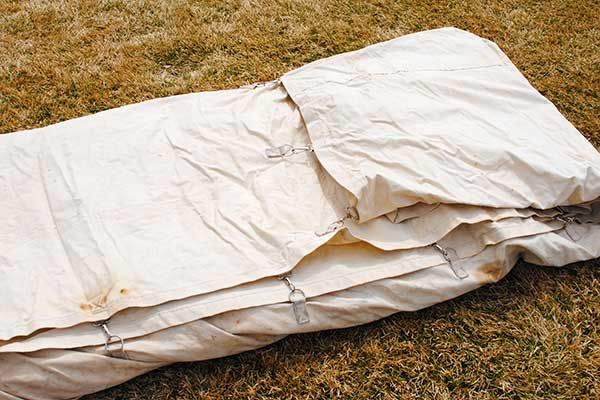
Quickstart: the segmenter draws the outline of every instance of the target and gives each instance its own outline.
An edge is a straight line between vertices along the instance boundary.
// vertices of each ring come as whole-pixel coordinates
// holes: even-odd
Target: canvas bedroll
[[[306,65],[273,82],[232,90],[189,94],[139,103],[38,129],[0,136],[0,321],[0,399],[69,399],[100,390],[171,362],[205,360],[264,346],[290,334],[359,325],[399,311],[417,310],[457,296],[505,276],[520,258],[538,265],[556,266],[600,257],[600,157],[596,149],[528,82],[494,43],[457,29],[447,28],[413,34]]]

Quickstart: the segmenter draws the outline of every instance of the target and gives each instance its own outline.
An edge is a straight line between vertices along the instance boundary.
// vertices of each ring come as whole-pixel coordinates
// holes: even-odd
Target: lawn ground
[[[0,133],[36,127],[152,98],[197,91],[232,88],[249,83],[269,80],[310,61],[416,31],[454,25],[495,41],[530,80],[595,145],[600,148],[600,4],[599,0],[491,1],[216,1],[0,0]],[[87,400],[132,399],[277,399],[363,398],[600,399],[600,264],[598,260],[559,269],[520,264],[505,280],[421,312],[399,314],[369,325],[349,329],[290,337],[264,349],[214,361],[182,364],[166,367],[99,394],[88,396]]]

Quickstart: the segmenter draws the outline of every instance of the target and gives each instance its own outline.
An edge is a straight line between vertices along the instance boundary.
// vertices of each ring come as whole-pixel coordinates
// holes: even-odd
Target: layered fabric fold
[[[439,264],[395,277],[378,280],[346,289],[308,298],[306,306],[311,319],[309,324],[298,324],[289,302],[280,302],[221,313],[211,317],[193,320],[181,324],[169,323],[167,328],[154,330],[149,334],[126,339],[124,350],[107,353],[104,344],[79,347],[51,348],[26,352],[0,352],[0,399],[68,399],[100,390],[172,362],[207,360],[261,347],[291,334],[347,327],[367,323],[400,311],[415,311],[458,296],[486,284],[496,282],[507,274],[519,258],[543,265],[562,265],[580,260],[599,257],[600,225],[585,225],[584,240],[578,244],[574,243],[563,230],[507,240],[488,247],[478,254],[463,260],[463,266],[470,276],[463,280],[457,279],[447,264]],[[363,250],[382,254],[386,251],[361,248],[352,252],[360,257]],[[123,328],[116,325],[112,331],[119,332]],[[365,254],[364,260],[368,260],[375,254]],[[76,330],[69,337],[79,337]]]
[[[140,103],[38,129],[0,136],[0,246],[0,399],[70,399],[117,384],[171,362],[205,360],[261,347],[291,334],[360,325],[399,311],[414,311],[457,296],[504,277],[520,258],[537,265],[556,266],[600,257],[600,154],[553,106],[532,87],[494,43],[457,29],[447,28],[413,34],[306,65],[273,82],[232,90],[189,94]]]

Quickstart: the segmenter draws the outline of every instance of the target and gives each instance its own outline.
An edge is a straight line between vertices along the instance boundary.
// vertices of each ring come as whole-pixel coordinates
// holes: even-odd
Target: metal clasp
[[[331,223],[323,230],[319,231],[315,231],[315,235],[320,237],[325,236],[330,233],[337,231],[345,226],[345,221],[349,219],[358,220],[359,218],[358,212],[355,207],[347,206],[345,209],[346,214],[342,217],[336,220]]]
[[[576,225],[580,224],[579,220],[575,217],[567,215],[562,214],[555,217],[555,221],[556,220],[563,223],[565,231],[571,240],[576,242],[582,239],[582,235],[579,233],[575,227]],[[560,210],[558,211],[564,212],[560,207],[556,207]]]
[[[311,144],[308,144],[304,146],[294,146],[290,144],[284,144],[284,145],[268,148],[265,149],[265,156],[268,158],[281,158],[301,153],[306,152],[315,152]]]
[[[468,277],[469,275],[463,268],[460,264],[459,258],[457,252],[452,248],[447,248],[443,247],[437,243],[433,243],[431,246],[441,253],[442,257],[448,264],[452,270],[456,277],[462,280]]]
[[[109,320],[104,320],[102,321],[98,321],[93,323],[93,325],[102,328],[104,334],[106,338],[104,347],[106,352],[110,355],[112,355],[114,351],[118,350],[119,352],[124,353],[124,340],[119,336],[114,334],[109,330],[108,325]],[[118,349],[112,349],[111,347],[116,344],[118,345]]]
[[[288,298],[292,305],[293,312],[297,323],[300,325],[306,324],[310,322],[310,317],[307,309],[306,302],[306,297],[303,291],[299,289],[297,289],[290,279],[289,274],[287,275],[280,276],[279,280],[283,281],[290,291]]]
[[[325,236],[330,233],[334,232],[344,227],[345,225],[345,217],[343,217],[331,223],[323,230],[319,231],[315,231],[315,235],[319,237]]]

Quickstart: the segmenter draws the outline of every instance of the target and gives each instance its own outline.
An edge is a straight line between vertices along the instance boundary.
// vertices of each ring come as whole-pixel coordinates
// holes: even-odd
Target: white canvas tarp
[[[0,355],[0,398],[66,399],[97,391],[171,362],[210,359],[266,345],[289,334],[358,325],[400,311],[416,310],[454,297],[504,277],[520,257],[535,264],[555,266],[600,257],[600,155],[565,118],[533,88],[493,43],[454,28],[418,33],[312,63],[267,84],[232,90],[184,95],[140,103],[30,131],[0,136]]]

